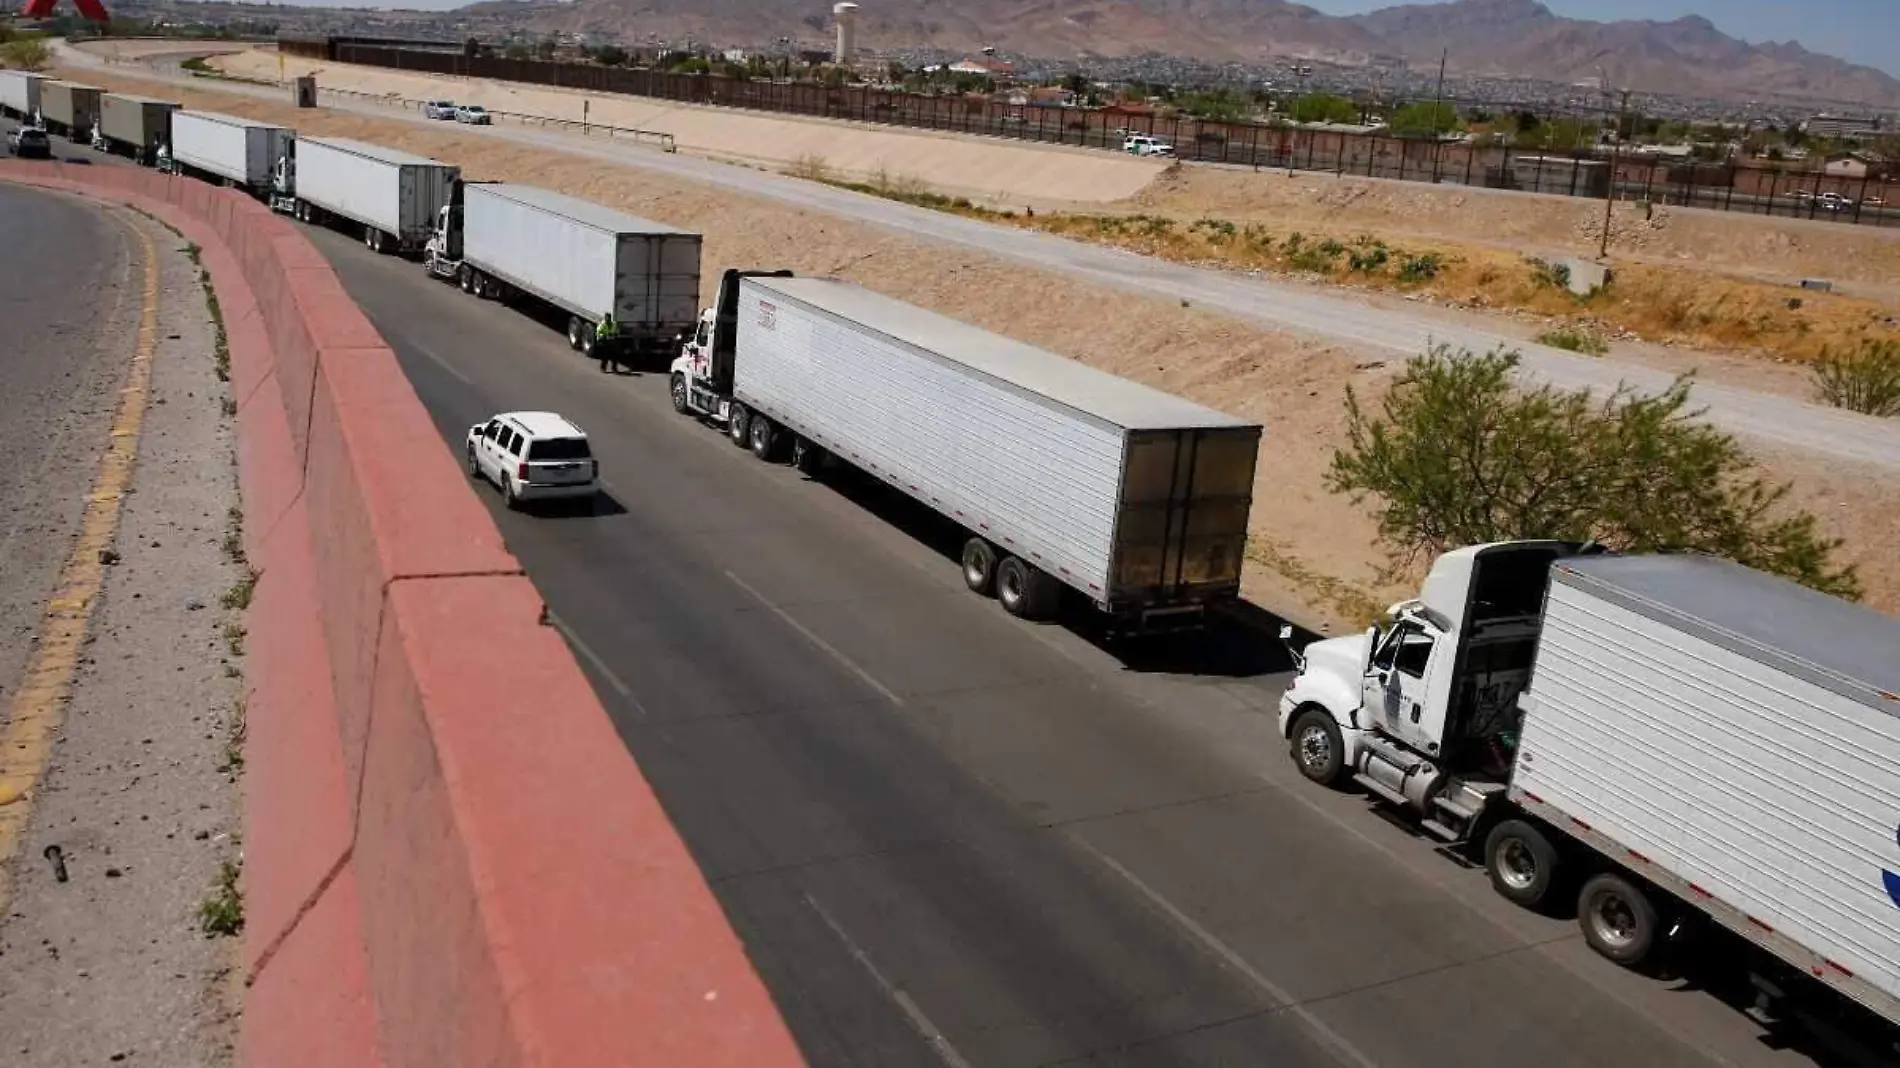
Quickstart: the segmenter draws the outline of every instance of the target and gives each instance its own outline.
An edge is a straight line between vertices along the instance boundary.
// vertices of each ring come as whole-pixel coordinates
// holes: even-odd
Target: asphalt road
[[[1272,328],[1289,330],[1403,358],[1414,357],[1436,341],[1481,352],[1502,346],[1522,352],[1521,373],[1532,381],[1608,392],[1625,383],[1643,393],[1661,392],[1673,382],[1672,374],[1614,358],[1587,357],[1397,308],[1383,308],[1303,286],[1179,264],[1096,245],[937,212],[808,181],[605,140],[507,124],[460,131],[646,169],[881,227],[914,238],[952,244],[1127,291],[1185,301]],[[1756,440],[1869,463],[1900,467],[1900,425],[1784,397],[1704,382],[1693,387],[1694,400],[1718,425]],[[148,66],[138,76],[191,84],[191,88],[282,101],[285,90],[168,75]],[[397,110],[359,98],[327,94],[323,101],[331,110],[426,124],[417,112]],[[83,65],[106,66],[100,58],[61,45],[61,55]]]
[[[457,455],[467,426],[501,409],[551,408],[589,430],[612,498],[591,514],[509,514],[488,487],[477,487],[575,648],[618,729],[688,843],[813,1065],[944,1068],[1052,1065],[1510,1066],[1804,1065],[1722,1001],[1623,972],[1591,955],[1570,923],[1531,915],[1494,897],[1484,879],[1345,796],[1300,781],[1274,732],[1271,710],[1285,679],[1282,654],[1253,634],[1227,631],[1121,661],[1076,627],[1023,625],[961,588],[953,534],[914,507],[847,476],[812,481],[754,458],[669,407],[662,375],[603,376],[546,324],[429,279],[416,264],[371,254],[343,234],[310,231],[390,345]]]
[[[97,212],[72,200],[0,183],[0,457],[0,577],[0,713],[15,687],[42,611],[70,548],[117,399],[114,391],[130,354],[130,340],[117,334],[138,312],[137,293],[130,291],[132,261],[126,233]]]

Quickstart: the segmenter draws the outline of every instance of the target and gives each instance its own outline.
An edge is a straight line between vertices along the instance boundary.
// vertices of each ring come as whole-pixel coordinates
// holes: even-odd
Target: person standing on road
[[[618,340],[619,334],[618,327],[611,310],[597,323],[594,347],[599,360],[599,370],[604,373],[609,372],[611,368],[616,371],[623,365],[619,351]]]

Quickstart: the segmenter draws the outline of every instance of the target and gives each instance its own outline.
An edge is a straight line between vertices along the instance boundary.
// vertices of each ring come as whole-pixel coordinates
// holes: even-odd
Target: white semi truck
[[[611,312],[624,356],[647,360],[672,354],[697,318],[702,236],[555,192],[519,184],[460,182],[439,213],[435,230],[424,251],[424,263],[435,276],[458,282],[464,291],[494,298],[529,297],[564,313],[570,346],[593,354],[598,323]]]
[[[41,102],[41,86],[46,79],[43,75],[22,71],[0,70],[0,112],[30,124],[39,121]]]
[[[366,245],[376,252],[420,252],[433,235],[439,213],[447,205],[460,173],[456,166],[375,145],[343,138],[300,138],[292,142],[295,150],[278,164],[272,206],[307,223],[347,222],[360,232]]]
[[[1115,634],[1198,624],[1209,607],[1237,596],[1261,427],[844,282],[764,272],[729,272],[670,374],[674,408],[723,424],[733,441],[766,460],[785,454],[807,472],[827,458],[870,474],[957,524],[966,540],[961,554],[965,581],[974,592],[996,595],[1008,612],[1032,620],[1052,617],[1065,587],[1111,617]]]
[[[1354,782],[1379,801],[1410,812],[1425,832],[1447,842],[1479,846],[1497,892],[1526,907],[1576,906],[1585,940],[1609,959],[1634,967],[1649,960],[1668,935],[1711,920],[1758,948],[1751,974],[1765,1010],[1785,1012],[1824,1035],[1872,1034],[1871,1063],[1900,1064],[1900,823],[1900,621],[1734,564],[1696,555],[1613,556],[1554,541],[1461,548],[1436,560],[1419,598],[1395,606],[1386,627],[1312,643],[1296,656],[1300,672],[1280,703],[1280,725],[1301,773],[1322,784]]]
[[[277,165],[291,155],[294,132],[286,127],[241,117],[187,110],[174,113],[171,118],[171,143],[166,159],[169,169],[203,177],[248,190],[257,196],[268,196]]]

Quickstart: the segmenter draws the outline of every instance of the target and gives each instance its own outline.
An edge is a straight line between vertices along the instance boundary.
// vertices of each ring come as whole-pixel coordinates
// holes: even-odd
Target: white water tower
[[[834,3],[833,11],[836,24],[836,47],[835,62],[841,65],[847,65],[851,63],[856,51],[855,35],[856,31],[856,21],[859,4],[850,2]]]

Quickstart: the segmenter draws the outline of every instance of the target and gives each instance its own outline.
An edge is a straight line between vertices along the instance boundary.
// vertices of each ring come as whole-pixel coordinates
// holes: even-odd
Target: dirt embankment
[[[1266,425],[1256,481],[1246,592],[1262,604],[1349,626],[1408,592],[1405,582],[1387,579],[1373,521],[1366,511],[1325,490],[1322,478],[1333,449],[1344,441],[1344,391],[1349,384],[1375,405],[1398,371],[1397,365],[1167,301],[1140,297],[972,252],[905,239],[866,225],[672,179],[646,170],[516,146],[482,133],[314,111],[90,72],[87,80],[135,92],[153,92],[186,105],[290,123],[309,133],[360,138],[454,162],[480,178],[531,182],[704,233],[704,278],[729,267],[771,266],[834,275]],[[1770,471],[1797,484],[1797,502],[1816,511],[1829,531],[1850,540],[1849,558],[1862,565],[1873,606],[1900,613],[1900,560],[1887,548],[1891,529],[1900,529],[1900,476],[1792,456],[1771,458]]]

